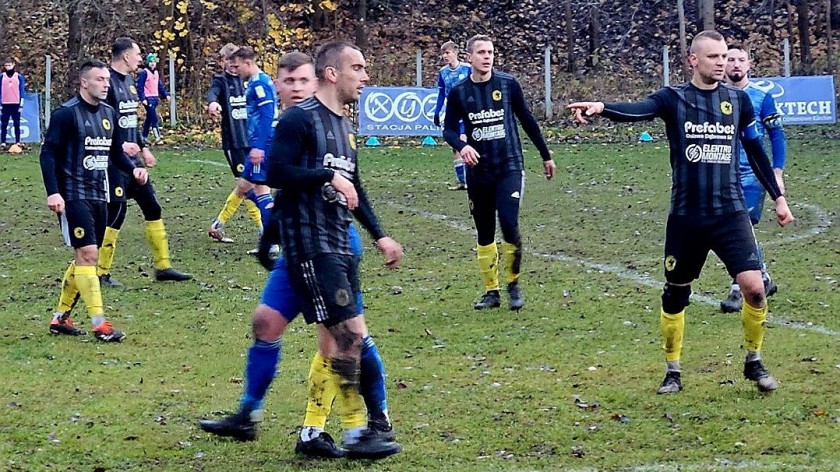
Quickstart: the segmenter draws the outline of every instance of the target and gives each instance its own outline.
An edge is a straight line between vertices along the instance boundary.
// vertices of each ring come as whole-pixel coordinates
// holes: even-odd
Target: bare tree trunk
[[[8,13],[8,9],[7,0],[0,0],[0,50],[8,50],[7,37],[7,28],[6,26],[9,22]]]
[[[832,36],[832,0],[825,0],[826,8],[826,19],[825,23],[826,29],[826,37],[827,47],[826,51],[827,65],[827,73],[832,75],[834,70],[833,63]]]
[[[312,18],[312,27],[313,31],[320,31],[326,29],[327,25],[327,13],[325,9],[321,6],[321,2],[314,2],[314,10]]]
[[[65,74],[65,92],[64,96],[68,98],[74,95],[76,92],[79,75],[78,70],[82,56],[82,18],[83,14],[81,0],[73,0],[67,3],[68,24],[67,51],[68,68]]]
[[[575,71],[575,60],[574,51],[575,47],[574,24],[574,20],[572,15],[571,0],[565,0],[565,16],[567,43],[568,58],[567,65],[567,72],[571,73]]]
[[[825,4],[822,0],[818,0],[816,3],[814,13],[815,17],[814,28],[813,27],[814,34],[817,39],[820,39],[824,33],[823,24],[823,8]]]
[[[599,62],[599,57],[601,45],[600,40],[600,10],[599,5],[593,5],[590,11],[589,40],[589,50],[588,65],[595,68]]]
[[[355,33],[356,39],[355,43],[360,48],[365,49],[367,46],[367,30],[366,26],[367,4],[367,0],[358,0],[358,20]]]
[[[683,75],[686,81],[690,80],[691,73],[688,62],[688,53],[686,31],[685,15],[684,0],[677,0],[677,7],[679,26],[680,56],[681,70],[682,68]]]
[[[714,0],[697,0],[698,18],[698,26],[701,31],[711,30],[715,30],[714,7]]]
[[[799,0],[797,8],[798,16],[798,20],[797,24],[798,28],[800,44],[800,70],[803,74],[810,75],[812,62],[810,47],[810,36],[809,7],[808,2],[804,0]]]
[[[832,28],[840,27],[840,1],[836,1],[830,3],[829,11],[831,12],[830,16],[831,20],[830,21]]]
[[[785,0],[785,5],[787,13],[787,17],[786,28],[788,36],[792,46],[796,39],[793,33],[793,20],[795,8],[790,0]]]

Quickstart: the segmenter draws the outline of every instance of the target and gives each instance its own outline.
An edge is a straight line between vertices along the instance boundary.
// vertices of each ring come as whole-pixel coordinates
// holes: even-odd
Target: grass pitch
[[[838,142],[791,142],[787,186],[796,225],[782,230],[772,222],[771,204],[757,232],[780,292],[770,300],[772,323],[765,339],[765,363],[781,381],[780,391],[765,397],[743,380],[740,318],[719,313],[715,304],[730,285],[721,263],[711,255],[689,310],[683,359],[685,391],[665,398],[654,394],[663,372],[658,323],[662,243],[670,186],[666,144],[555,146],[558,178],[545,182],[535,151],[526,152],[528,171],[521,223],[526,249],[522,283],[527,302],[524,311],[475,312],[471,305],[481,292],[465,193],[445,190],[452,177],[450,152],[444,148],[362,150],[361,174],[385,228],[405,246],[406,256],[400,271],[385,271],[380,255],[369,244],[362,275],[368,319],[388,369],[389,403],[404,453],[380,462],[310,461],[294,456],[293,447],[305,404],[305,379],[315,346],[315,330],[298,321],[284,339],[280,372],[266,401],[267,413],[258,442],[245,444],[213,438],[196,428],[197,419],[237,407],[246,348],[250,345],[249,321],[267,274],[246,253],[256,242],[256,231],[242,210],[226,228],[236,245],[213,244],[204,233],[233,184],[220,152],[179,149],[158,152],[160,164],[153,172],[176,267],[195,274],[195,282],[156,284],[138,207],[132,205],[119,241],[113,275],[127,287],[103,291],[107,315],[130,336],[122,345],[103,345],[86,338],[52,337],[46,331],[71,250],[62,246],[55,216],[47,210],[36,155],[0,156],[0,359],[0,469],[7,470],[460,470],[835,470],[840,468],[840,325],[840,235]],[[88,327],[83,310],[74,319]],[[337,436],[337,421],[327,426]]]

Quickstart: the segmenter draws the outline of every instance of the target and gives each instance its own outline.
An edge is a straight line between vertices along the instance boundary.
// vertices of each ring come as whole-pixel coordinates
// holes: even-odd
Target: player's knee
[[[666,283],[663,290],[662,299],[662,307],[663,311],[669,314],[676,314],[681,312],[688,306],[691,293],[691,289],[690,285],[677,285]]]
[[[255,340],[273,342],[280,338],[283,334],[288,323],[284,317],[278,312],[265,305],[260,304],[256,309],[252,320],[252,329]]]
[[[743,298],[750,306],[758,308],[764,306],[765,300],[765,295],[763,281],[760,276],[748,278],[740,278],[738,281]]]
[[[253,189],[254,185],[249,182],[243,178],[239,178],[236,183],[235,189],[234,190],[238,197],[245,197],[247,192]]]
[[[98,262],[98,251],[97,246],[93,245],[89,245],[77,249],[76,252],[75,259],[76,265],[88,266],[92,265],[96,265]]]
[[[335,341],[337,351],[345,355],[349,355],[356,358],[360,355],[362,342],[362,331],[355,328],[354,324],[352,319],[328,327],[329,331]]]

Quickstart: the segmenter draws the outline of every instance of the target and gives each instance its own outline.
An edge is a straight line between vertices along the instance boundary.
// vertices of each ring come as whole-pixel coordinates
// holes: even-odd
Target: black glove
[[[280,229],[281,219],[280,212],[275,209],[280,205],[276,205],[272,210],[268,222],[264,224],[264,231],[262,236],[259,241],[257,256],[259,263],[269,272],[273,270],[277,255],[271,253],[271,247],[280,243]]]
[[[434,125],[440,127],[440,119],[438,114],[435,114],[433,119]]]

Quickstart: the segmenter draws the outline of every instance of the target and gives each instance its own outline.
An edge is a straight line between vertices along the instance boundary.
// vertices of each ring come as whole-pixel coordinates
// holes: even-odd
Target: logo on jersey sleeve
[[[502,94],[500,90],[494,90],[492,93],[492,99],[495,101],[500,101],[502,98]]]
[[[137,94],[137,90],[135,86],[132,84],[133,85],[129,85],[129,89],[132,94]]]
[[[102,120],[102,124],[103,128],[107,131],[111,129],[111,122],[107,118],[103,118]]]
[[[762,124],[768,129],[782,129],[782,118],[778,113],[774,113],[769,115],[762,119]]]
[[[84,229],[81,227],[76,227],[73,232],[74,236],[78,239],[82,239],[84,237],[85,233]]]
[[[351,133],[349,135],[348,133],[348,138],[350,147],[355,151],[357,149],[355,135]]]
[[[258,98],[264,98],[266,97],[266,93],[264,87],[261,85],[257,85],[254,89],[256,94]]]
[[[728,101],[722,101],[720,105],[721,112],[725,115],[731,115],[733,111],[733,107],[731,103]]]

